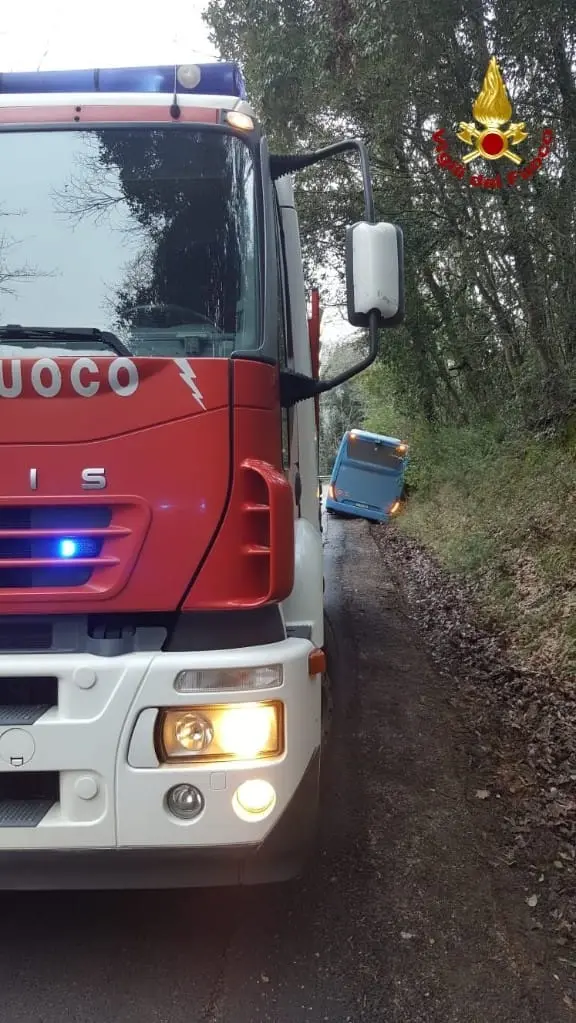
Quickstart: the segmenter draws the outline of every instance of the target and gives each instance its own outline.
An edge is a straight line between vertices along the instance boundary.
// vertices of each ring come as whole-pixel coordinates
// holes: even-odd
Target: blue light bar
[[[178,94],[215,95],[229,96],[246,99],[245,84],[239,66],[231,62],[218,62],[209,64],[107,69],[26,72],[0,72],[0,92],[5,94],[122,92],[127,93],[165,93],[173,95],[176,84]],[[198,84],[191,86],[183,86],[177,76],[178,69],[194,67],[199,74]]]

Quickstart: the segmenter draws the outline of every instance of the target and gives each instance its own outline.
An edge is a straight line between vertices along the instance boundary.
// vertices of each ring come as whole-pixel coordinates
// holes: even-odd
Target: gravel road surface
[[[475,781],[466,752],[466,735],[445,681],[440,681],[403,597],[397,573],[376,546],[366,522],[329,519],[325,534],[328,610],[338,645],[338,667],[335,673],[336,709],[324,776],[324,802],[320,851],[305,879],[283,887],[174,893],[20,894],[0,895],[0,1021],[7,1023],[313,1023],[556,1023],[574,1018],[532,925],[524,890],[511,871],[497,866],[498,822],[493,809],[474,799]]]

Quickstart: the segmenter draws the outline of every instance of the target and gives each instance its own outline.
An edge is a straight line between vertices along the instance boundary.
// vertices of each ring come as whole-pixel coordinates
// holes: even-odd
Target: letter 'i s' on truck
[[[321,761],[324,658],[322,547],[317,504],[318,397],[370,365],[378,353],[379,331],[403,320],[402,233],[395,225],[376,222],[366,148],[354,139],[293,157],[271,155],[236,64],[219,64],[1,74],[0,79],[0,174],[6,231],[18,241],[18,264],[32,268],[25,284],[16,277],[2,297],[0,332],[1,471],[0,522],[0,888],[179,887],[280,881],[299,875],[315,842]],[[344,153],[360,160],[365,216],[345,232],[348,318],[369,333],[368,355],[335,379],[319,379],[319,297],[313,295],[310,331],[293,178],[301,169]]]

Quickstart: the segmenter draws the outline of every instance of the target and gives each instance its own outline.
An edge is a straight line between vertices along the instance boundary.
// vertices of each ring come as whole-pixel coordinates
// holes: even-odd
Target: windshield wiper
[[[27,341],[42,340],[48,342],[74,342],[72,341],[98,343],[106,346],[120,355],[131,356],[130,350],[112,333],[107,331],[102,331],[97,328],[73,328],[27,327],[17,324],[7,324],[0,326],[0,344],[4,344],[10,341]]]

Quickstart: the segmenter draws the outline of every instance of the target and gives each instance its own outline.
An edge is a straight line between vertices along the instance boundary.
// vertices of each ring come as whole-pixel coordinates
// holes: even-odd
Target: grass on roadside
[[[569,442],[503,439],[492,429],[463,428],[413,436],[411,450],[414,491],[400,526],[430,548],[447,568],[475,583],[480,606],[489,618],[506,628],[512,647],[532,665],[566,675],[576,673],[576,439]]]

